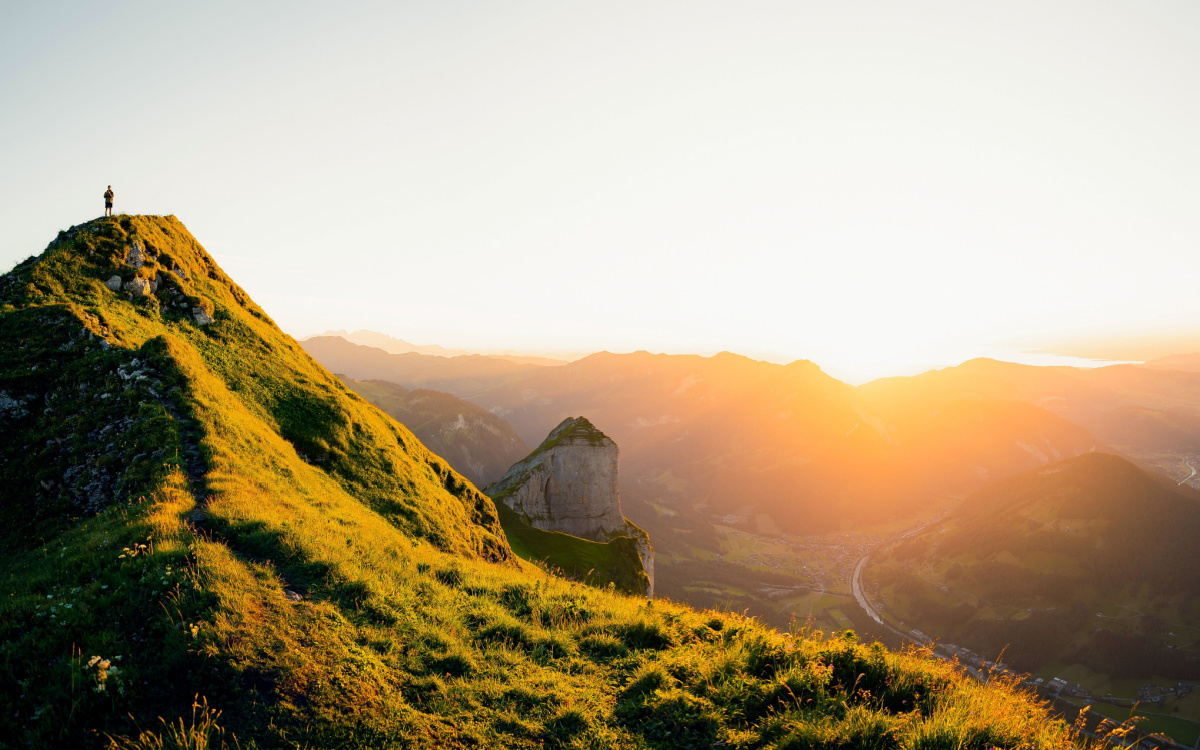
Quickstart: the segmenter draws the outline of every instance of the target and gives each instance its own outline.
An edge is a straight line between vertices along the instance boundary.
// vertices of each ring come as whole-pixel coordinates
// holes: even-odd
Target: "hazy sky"
[[[419,343],[534,350],[734,351],[782,360],[805,358],[852,380],[994,352],[997,345],[1048,336],[1200,328],[1200,3],[1192,2],[612,2],[439,2],[421,3],[1,3],[0,11],[0,271],[43,248],[58,230],[101,214],[104,186],[113,184],[119,212],[175,214],[286,331],[298,336],[331,328],[372,328]]]

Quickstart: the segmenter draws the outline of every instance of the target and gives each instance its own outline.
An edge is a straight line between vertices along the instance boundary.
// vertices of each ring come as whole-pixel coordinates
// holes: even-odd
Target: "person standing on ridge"
[[[103,196],[105,201],[105,215],[107,216],[112,215],[114,193],[110,184]]]

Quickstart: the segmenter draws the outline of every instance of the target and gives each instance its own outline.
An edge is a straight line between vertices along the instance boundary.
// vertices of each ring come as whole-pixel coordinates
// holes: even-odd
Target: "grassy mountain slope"
[[[508,555],[490,502],[399,426],[362,401],[305,355],[216,265],[177,220],[127,217],[85,226],[61,235],[39,260],[25,262],[6,277],[3,389],[27,414],[10,422],[31,436],[45,434],[49,438],[33,450],[9,441],[4,468],[6,482],[16,491],[4,508],[17,523],[23,518],[62,522],[63,511],[84,510],[84,494],[93,512],[129,490],[119,445],[144,480],[162,473],[151,465],[179,460],[139,436],[143,420],[192,428],[188,450],[209,470],[201,492],[220,491],[222,483],[258,473],[248,462],[273,464],[298,492],[316,483],[351,494],[415,536],[427,538],[452,551],[503,558]],[[156,294],[109,290],[103,281],[113,277],[127,284],[162,279]],[[213,414],[207,430],[192,423],[203,409]],[[142,259],[138,268],[124,262],[135,246]],[[206,325],[196,323],[198,309],[215,319]],[[131,448],[141,440],[147,452],[139,457]],[[297,459],[322,471],[294,468]],[[106,422],[102,411],[116,409]]]
[[[548,577],[513,560],[490,502],[398,425],[312,363],[222,272],[173,218],[123,217],[97,220],[65,233],[44,252],[0,278],[0,391],[3,558],[0,563],[0,747],[99,747],[182,747],[214,746],[236,734],[241,747],[712,747],[1049,748],[1073,746],[1067,729],[1005,683],[980,686],[943,663],[834,638],[777,633],[736,615],[701,613],[665,602],[646,602]],[[148,258],[139,270],[122,262],[135,241]],[[172,268],[150,296],[135,282]],[[104,282],[115,274],[140,294],[109,291]]]
[[[1200,533],[1200,494],[1145,472],[1120,457],[1090,453],[995,483],[967,500],[942,521],[892,549],[867,571],[867,579],[883,587],[889,612],[937,636],[994,653],[1008,644],[1007,657],[1024,669],[1035,669],[1051,661],[1086,664],[1098,671],[1143,677],[1164,674],[1180,677],[1200,677],[1200,652],[1188,645],[1200,631],[1200,551],[1194,543]]]
[[[362,381],[343,379],[348,387],[407,427],[427,446],[480,488],[499,478],[511,465],[528,453],[528,447],[503,419],[471,403],[444,392],[425,389],[410,390],[386,381]]]

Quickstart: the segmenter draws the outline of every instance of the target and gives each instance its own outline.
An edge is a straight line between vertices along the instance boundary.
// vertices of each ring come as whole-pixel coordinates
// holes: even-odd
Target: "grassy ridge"
[[[349,392],[311,361],[226,277],[174,219],[130,217],[94,221],[0,279],[0,391],[4,391],[3,538],[9,552],[0,563],[0,748],[172,745],[173,732],[193,744],[236,737],[242,747],[713,747],[1048,748],[1072,746],[1068,729],[1008,685],[980,686],[939,661],[815,633],[784,634],[734,614],[703,613],[666,602],[633,598],[554,578],[513,558],[492,504],[399,426]],[[135,237],[159,267],[187,272],[147,299],[111,292],[102,283],[110,274],[134,275],[119,259]],[[200,327],[191,308],[211,309],[215,322]]]

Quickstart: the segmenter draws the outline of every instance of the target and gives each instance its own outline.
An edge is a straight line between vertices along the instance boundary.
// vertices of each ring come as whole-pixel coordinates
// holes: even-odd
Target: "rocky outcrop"
[[[143,297],[148,296],[152,293],[151,282],[139,276],[135,277],[123,285],[124,289],[132,293],[134,297]]]
[[[141,244],[135,240],[126,248],[126,254],[125,263],[136,268],[141,268],[145,262],[145,256]]]
[[[487,494],[516,512],[530,525],[538,529],[562,533],[606,544],[621,536],[633,539],[648,580],[646,595],[653,596],[653,548],[646,533],[622,515],[618,485],[618,446],[584,417],[567,418],[556,427],[533,453],[511,467],[505,475],[486,489]]]
[[[641,564],[648,580],[647,597],[653,597],[655,575],[654,570],[654,550],[650,542],[648,533],[630,522],[630,527],[638,533],[634,537]]]

